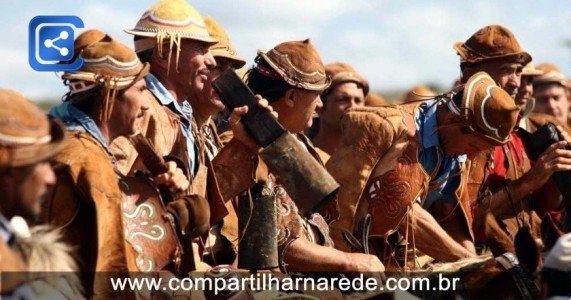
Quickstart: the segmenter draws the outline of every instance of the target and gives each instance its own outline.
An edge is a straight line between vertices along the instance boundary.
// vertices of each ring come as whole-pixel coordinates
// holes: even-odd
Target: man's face
[[[301,132],[307,128],[311,127],[313,122],[313,114],[316,109],[322,107],[322,102],[320,96],[320,92],[298,89],[293,89],[292,94],[293,100],[286,97],[276,102],[274,108],[278,115],[279,122],[288,130],[293,133]]]
[[[41,162],[33,165],[14,169],[13,175],[15,190],[15,195],[6,198],[12,199],[13,203],[7,204],[12,215],[18,215],[30,220],[36,220],[40,213],[42,202],[45,200],[50,189],[56,182],[56,178],[51,166],[48,162]]]
[[[510,94],[514,99],[516,95],[520,86],[521,76],[523,67],[522,64],[510,62],[506,62],[501,60],[490,60],[492,61],[483,62],[475,66],[476,71],[483,71],[489,74],[499,86],[505,90],[509,94]]]
[[[548,114],[554,116],[562,122],[567,123],[570,105],[568,99],[568,92],[566,88],[556,83],[544,84],[536,87],[534,91],[534,97],[536,101],[535,106],[535,112]]]
[[[521,83],[517,94],[515,98],[515,102],[520,108],[522,112],[525,109],[527,102],[532,98],[533,94],[533,76],[527,76],[523,75],[521,78]]]
[[[152,96],[148,90],[144,79],[141,79],[123,92],[122,96],[118,96],[115,100],[113,107],[113,111],[110,118],[109,123],[110,130],[114,130],[114,135],[119,136],[126,136],[131,135],[140,130],[141,121],[149,107],[150,100]]]
[[[203,111],[205,115],[212,115],[224,110],[225,106],[216,92],[212,87],[211,83],[215,79],[228,69],[232,68],[234,64],[231,60],[224,58],[220,57],[216,57],[216,66],[212,68],[208,75],[208,80],[204,87],[199,100],[199,106],[195,109]]]
[[[323,108],[318,110],[321,121],[334,128],[340,128],[339,123],[344,112],[352,107],[364,106],[365,102],[364,91],[360,86],[353,82],[346,82],[336,86],[330,94],[326,96]]]
[[[177,84],[181,90],[186,91],[185,94],[194,95],[198,94],[203,90],[209,79],[208,78],[209,71],[217,65],[213,57],[209,51],[209,44],[202,42],[183,38],[181,46],[178,68],[178,72],[175,71],[176,52],[173,51],[171,62],[171,66],[169,75]]]

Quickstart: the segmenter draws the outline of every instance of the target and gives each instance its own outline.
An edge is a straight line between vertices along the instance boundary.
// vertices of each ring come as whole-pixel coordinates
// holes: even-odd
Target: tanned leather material
[[[385,237],[396,231],[413,202],[420,198],[423,201],[429,191],[430,175],[425,172],[418,160],[418,143],[414,114],[418,108],[419,102],[395,106],[353,108],[346,113],[341,122],[343,134],[339,148],[327,163],[327,168],[341,186],[338,196],[338,203],[339,218],[330,223],[331,235],[337,249],[350,252],[350,247],[342,236],[343,229],[355,233],[356,225],[368,212],[372,217],[370,237]],[[463,187],[468,176],[463,175],[456,194],[456,198],[464,198]],[[465,206],[466,201],[460,201],[466,221],[466,230],[469,230],[469,206]],[[470,166],[461,166],[464,170]]]
[[[125,236],[121,206],[122,196],[119,184],[119,174],[115,171],[110,155],[97,140],[87,133],[72,131],[68,131],[68,137],[69,145],[54,157],[55,169],[58,180],[51,197],[44,203],[42,213],[43,219],[61,228],[65,239],[76,251],[77,262],[82,273],[82,279],[87,295],[95,297],[103,297],[113,290],[109,282],[99,276],[95,276],[93,272],[139,272],[134,259],[131,255],[134,251],[128,243]]]

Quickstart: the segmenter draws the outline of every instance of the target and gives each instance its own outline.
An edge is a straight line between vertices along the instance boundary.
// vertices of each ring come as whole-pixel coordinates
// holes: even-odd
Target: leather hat
[[[471,131],[483,137],[493,145],[500,145],[510,141],[510,134],[514,127],[518,118],[519,108],[509,94],[496,84],[494,80],[485,72],[478,72],[469,78],[463,89],[461,103],[458,108],[454,101],[449,101],[448,106],[452,112],[466,117]]]
[[[95,42],[99,41],[104,38],[105,38],[106,34],[100,30],[94,29],[90,29],[83,32],[78,36],[76,38],[74,42],[74,55],[72,59],[67,61],[60,61],[59,64],[68,64],[74,61],[80,55],[84,48]]]
[[[0,133],[0,167],[19,167],[29,165],[43,161],[55,155],[64,145],[64,129],[62,124],[56,120],[50,119],[34,104],[17,91],[5,89],[0,89]]]
[[[80,55],[81,51],[88,46],[105,38],[106,34],[103,32],[99,30],[95,29],[91,29],[83,32],[78,36],[76,38],[74,42],[74,54],[76,57]]]
[[[242,67],[246,64],[245,60],[237,55],[237,51],[233,46],[228,35],[221,26],[213,17],[207,16],[204,20],[207,29],[210,35],[218,41],[216,44],[210,46],[209,50],[215,58],[220,57],[226,58],[232,60],[235,64],[235,69],[238,69]]]
[[[537,65],[537,69],[543,72],[543,74],[535,78],[533,82],[533,86],[537,86],[548,83],[556,83],[561,85],[567,89],[567,81],[564,75],[561,71],[555,64],[545,63],[538,66]]]
[[[424,85],[419,85],[414,87],[410,90],[407,93],[404,97],[403,100],[404,103],[409,102],[415,101],[426,100],[433,98],[438,94],[432,90]]]
[[[480,29],[464,42],[456,42],[453,47],[461,58],[461,62],[474,63],[492,59],[503,59],[527,65],[532,59],[531,55],[523,50],[512,32],[508,29],[500,25],[490,25]]]
[[[361,86],[363,90],[365,96],[367,96],[369,92],[369,84],[365,77],[359,74],[353,67],[348,64],[341,62],[334,62],[326,65],[325,68],[326,74],[331,77],[331,84],[329,88],[323,92],[326,94],[330,91],[334,89],[337,85],[348,82],[353,82]]]
[[[72,94],[78,92],[85,91],[99,85],[104,85],[108,88],[117,89],[117,90],[126,89],[149,73],[149,64],[142,65],[135,52],[128,47],[107,35],[102,39],[87,46],[81,51],[80,57],[85,61],[80,71],[67,72],[63,74],[62,78],[70,81],[69,86]]]
[[[331,83],[331,78],[326,75],[324,65],[318,52],[309,39],[301,41],[293,41],[281,43],[274,48],[266,52],[259,50],[258,55],[264,59],[272,69],[263,68],[258,64],[258,71],[263,75],[283,80],[292,86],[307,90],[322,91],[328,88]]]
[[[205,42],[211,44],[217,43],[216,39],[212,38],[209,34],[203,19],[197,10],[184,0],[161,0],[146,11],[143,14],[133,29],[126,29],[123,31],[136,36],[148,37],[148,39],[140,39],[135,42],[135,51],[138,52],[154,48],[158,44],[162,44],[164,39],[169,39],[175,43],[177,47],[180,47],[180,39],[190,39]]]
[[[544,73],[544,71],[537,69],[532,62],[531,62],[524,66],[524,67],[522,70],[522,76],[536,76],[543,75]]]

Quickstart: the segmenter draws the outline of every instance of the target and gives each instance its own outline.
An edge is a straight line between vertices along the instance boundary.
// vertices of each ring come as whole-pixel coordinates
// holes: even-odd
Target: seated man
[[[516,38],[510,30],[498,25],[491,25],[481,29],[464,42],[458,42],[454,46],[460,57],[460,65],[463,80],[476,72],[485,71],[505,90],[513,96],[517,105],[521,108],[520,120],[511,135],[510,141],[504,145],[496,147],[480,154],[471,162],[475,165],[480,166],[471,170],[469,189],[475,201],[471,202],[476,243],[483,246],[487,243],[483,227],[488,211],[502,221],[508,235],[513,238],[522,224],[531,225],[537,223],[531,211],[534,204],[531,198],[531,194],[543,188],[553,172],[568,169],[570,165],[566,161],[570,158],[571,152],[563,149],[565,145],[560,143],[544,153],[532,164],[527,146],[527,131],[532,132],[548,121],[561,124],[555,119],[543,114],[531,113],[535,101],[530,97],[534,94],[532,84],[543,72],[536,70],[530,64],[532,57],[521,48]],[[559,193],[553,188],[548,188],[550,195],[542,194],[542,201],[537,201],[543,211],[552,211],[561,204]]]
[[[4,120],[0,125],[0,194],[2,199],[0,203],[0,275],[0,298],[15,299],[56,299],[68,297],[81,299],[80,286],[75,285],[77,278],[65,282],[60,274],[48,272],[77,272],[77,267],[70,253],[70,247],[60,242],[60,234],[39,227],[29,230],[26,221],[34,222],[39,216],[42,202],[56,182],[56,177],[48,161],[65,146],[63,125],[50,119],[35,105],[18,92],[1,89],[0,94],[0,119]],[[39,272],[35,278],[26,272]],[[67,280],[76,276],[72,273],[67,273]]]
[[[317,150],[324,162],[334,153],[339,143],[341,135],[340,121],[344,112],[352,107],[365,106],[365,99],[368,95],[369,89],[369,84],[367,80],[353,69],[350,65],[344,63],[336,62],[325,66],[326,74],[332,78],[331,86],[324,91],[321,96],[323,103],[323,107],[316,110],[319,115],[319,123],[317,135],[312,140]]]
[[[136,232],[154,236],[160,232],[169,232],[164,225],[151,218],[155,214],[144,212],[135,229],[124,225],[130,218],[134,218],[127,209],[127,199],[130,195],[122,195],[122,189],[126,184],[128,192],[133,189],[123,179],[116,167],[114,158],[109,150],[109,143],[119,136],[128,136],[136,133],[149,105],[150,94],[146,88],[144,78],[148,71],[148,65],[143,65],[131,49],[107,36],[87,44],[81,51],[80,57],[85,60],[82,68],[77,71],[64,73],[63,77],[71,89],[64,103],[49,113],[64,120],[69,138],[67,147],[54,157],[56,173],[59,179],[49,200],[43,207],[43,218],[62,228],[66,238],[76,249],[87,297],[107,297],[114,295],[109,280],[95,275],[104,272],[112,272],[123,275],[128,272],[157,271],[164,266],[151,257],[141,255],[146,250],[140,246],[141,241],[134,238]],[[156,177],[155,184],[165,183],[173,191],[184,190],[189,184],[184,175],[174,162],[169,162],[167,172]],[[169,242],[169,236],[162,236],[163,242]],[[153,223],[151,228],[145,227],[145,223]],[[178,253],[167,254],[176,257]],[[150,247],[148,241],[143,245]]]
[[[510,96],[496,84],[490,76],[482,72],[472,76],[463,88],[430,101],[375,108],[361,108],[349,110],[342,120],[343,134],[340,147],[327,164],[328,169],[341,186],[338,198],[339,218],[330,223],[332,235],[337,249],[349,250],[349,244],[342,238],[343,231],[357,232],[357,225],[367,213],[372,215],[372,225],[369,237],[385,264],[392,257],[384,257],[383,252],[390,254],[392,250],[383,248],[383,239],[397,231],[414,247],[437,260],[446,262],[475,256],[470,229],[469,195],[463,191],[469,166],[467,161],[481,151],[508,141],[519,110]],[[429,211],[448,209],[448,214],[437,221]]]
[[[533,80],[533,96],[535,99],[535,107],[534,112],[547,114],[555,117],[560,122],[563,124],[569,124],[569,112],[571,99],[569,96],[569,92],[566,79],[564,75],[557,66],[550,64],[541,64],[536,68],[544,73]]]
[[[209,47],[209,51],[216,61],[216,66],[209,71],[207,81],[203,89],[190,95],[189,100],[197,130],[193,132],[195,136],[198,156],[198,161],[207,166],[209,178],[216,178],[211,162],[223,145],[212,117],[225,109],[224,105],[210,84],[212,80],[228,69],[238,69],[244,66],[246,62],[237,53],[228,35],[222,27],[214,18],[208,16],[204,18],[209,35],[219,41]],[[215,220],[211,218],[211,226],[208,236],[204,242],[204,251],[203,255],[204,261],[213,266],[221,264],[232,264],[235,260],[238,248],[238,223],[233,201],[227,201],[224,209],[225,215],[221,220]],[[218,193],[218,186],[213,180],[209,180],[206,187],[210,195]]]
[[[222,198],[227,199],[247,191],[246,195],[239,200],[249,202],[262,197],[273,197],[276,208],[277,219],[279,267],[285,273],[291,272],[300,273],[325,272],[341,273],[346,272],[374,272],[383,271],[384,267],[375,256],[358,253],[346,253],[333,248],[327,224],[318,212],[306,217],[299,211],[298,207],[281,185],[281,180],[268,171],[267,167],[258,155],[259,146],[246,133],[240,119],[247,111],[247,106],[233,110],[229,121],[235,136],[220,152],[213,161],[220,184],[227,193]],[[320,56],[309,40],[285,42],[267,52],[259,51],[256,59],[257,65],[247,73],[246,82],[252,91],[268,100],[278,115],[278,120],[289,132],[293,133],[314,158],[320,161],[317,153],[309,141],[301,132],[311,126],[312,115],[316,107],[321,107],[320,95],[330,84],[330,79],[326,76]],[[266,100],[260,101],[267,104]]]

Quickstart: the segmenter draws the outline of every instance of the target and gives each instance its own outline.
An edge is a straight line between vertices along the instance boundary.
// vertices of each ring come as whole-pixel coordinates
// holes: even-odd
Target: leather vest
[[[141,132],[152,144],[157,154],[161,156],[173,155],[172,150],[179,143],[180,125],[180,117],[158,101],[158,100],[154,99],[150,101],[150,107],[141,123]],[[118,137],[113,141],[109,147],[116,160],[116,168],[124,175],[131,175],[137,170],[146,170],[142,161],[138,156],[137,151],[126,137]]]
[[[200,195],[208,200],[210,206],[211,226],[222,220],[230,214],[235,215],[235,213],[231,203],[224,201],[221,194],[220,189],[215,170],[213,166],[212,161],[209,154],[217,154],[212,152],[219,150],[222,146],[217,134],[215,125],[213,121],[209,120],[208,122],[200,132],[193,131],[195,138],[195,143],[198,149],[198,171],[192,180],[192,193]],[[195,122],[192,127],[197,128]]]
[[[97,140],[87,133],[72,131],[67,131],[68,139],[67,146],[53,158],[55,163],[54,169],[58,179],[51,196],[42,206],[42,219],[61,228],[65,240],[75,249],[84,287],[88,296],[103,296],[112,290],[109,283],[96,276],[94,272],[139,272],[135,260],[134,251],[125,238],[121,205],[123,198],[119,183],[119,176],[114,168],[112,157]]]
[[[167,211],[159,190],[150,179],[142,177],[141,178],[127,177],[120,180],[123,197],[121,203],[122,217],[125,233],[125,238],[132,247],[131,256],[136,256],[134,260],[137,267],[140,272],[151,272],[161,270],[172,262],[178,262],[182,253],[182,246],[177,236],[177,231],[173,220],[167,216]]]
[[[532,225],[535,223],[532,218],[538,218],[532,211],[534,197],[530,194],[520,201],[515,200],[512,204],[512,208],[509,212],[495,217],[503,224],[507,234],[513,239],[522,224]],[[507,172],[505,175],[505,184],[520,178],[531,169],[531,162],[524,148],[522,152],[523,161],[522,166],[518,166],[514,159],[514,155],[507,145],[499,146],[505,158],[505,165]],[[521,122],[525,122],[526,131],[532,133],[545,124],[545,123],[550,122],[560,126],[570,134],[571,131],[567,125],[562,123],[553,116],[539,113],[531,113]],[[482,178],[480,187],[475,185],[470,188],[473,190],[479,189],[478,197],[473,199],[481,199],[487,196],[492,192],[499,189],[502,185],[492,187],[487,176],[481,176]],[[560,197],[560,193],[552,188],[552,186],[546,185],[535,194],[541,195],[542,198],[549,197]],[[472,161],[481,165],[486,160],[481,154]],[[480,171],[475,167],[471,175],[472,179],[479,176],[475,174]],[[472,205],[477,205],[476,201],[473,201]],[[532,228],[536,232],[539,228]],[[527,142],[524,137],[523,142]],[[488,169],[494,168],[493,165]],[[489,170],[485,171],[489,174]]]
[[[290,244],[298,238],[303,238],[313,243],[332,247],[333,243],[330,237],[328,225],[319,213],[315,213],[309,219],[305,218],[300,214],[296,205],[279,183],[269,171],[264,163],[257,155],[245,150],[245,146],[238,141],[232,138],[215,158],[213,163],[221,189],[223,199],[229,199],[251,188],[258,183],[265,187],[259,189],[269,195],[275,196],[278,232],[278,251],[281,260]],[[299,140],[304,143],[311,154],[321,163],[319,156],[309,141],[305,136],[298,134]],[[247,201],[249,196],[240,197]],[[252,199],[256,199],[256,195],[252,195]]]
[[[431,189],[429,185],[431,177],[423,168],[418,159],[419,143],[414,115],[418,109],[420,102],[394,106],[353,108],[346,113],[341,121],[342,137],[340,145],[336,152],[327,163],[327,168],[341,186],[337,201],[339,216],[330,223],[332,237],[337,248],[346,251],[351,249],[342,236],[343,229],[355,233],[357,225],[368,212],[372,217],[370,237],[385,237],[396,231],[414,202],[420,199],[422,203]],[[465,221],[465,229],[469,231],[471,220],[467,204],[468,196],[463,187],[466,181],[469,165],[461,165],[462,177],[455,197],[460,201]],[[332,203],[326,210],[331,210]]]

